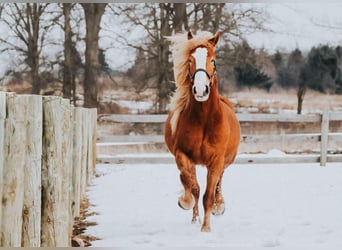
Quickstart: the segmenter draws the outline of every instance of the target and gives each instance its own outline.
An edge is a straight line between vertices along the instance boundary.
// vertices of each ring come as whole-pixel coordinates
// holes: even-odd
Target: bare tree
[[[6,47],[1,51],[10,50],[14,50],[19,52],[24,58],[24,63],[28,66],[32,84],[32,93],[39,94],[41,87],[41,79],[39,74],[40,60],[42,49],[45,44],[45,37],[51,26],[51,22],[43,22],[42,20],[46,10],[49,5],[48,3],[31,3],[21,4],[16,3],[5,5],[3,11],[6,12],[6,18],[2,18],[2,22],[9,28],[14,35],[14,39],[9,36],[6,38],[1,38],[0,40]]]
[[[146,3],[144,4],[114,4],[110,5],[113,10],[115,15],[125,15],[124,22],[132,24],[136,27],[143,29],[146,35],[145,39],[140,39],[136,42],[130,41],[120,33],[115,34],[119,40],[131,47],[136,48],[138,52],[145,51],[148,55],[148,69],[150,72],[151,79],[155,81],[158,93],[156,98],[157,106],[156,112],[165,112],[168,99],[174,89],[171,58],[170,57],[170,46],[164,38],[173,33],[189,30],[193,31],[202,30],[207,30],[212,32],[221,31],[225,40],[230,41],[231,36],[242,37],[243,32],[251,31],[262,27],[263,18],[261,16],[262,12],[257,9],[249,8],[238,8],[236,4],[227,4],[223,3],[215,4],[193,3]]]
[[[169,59],[170,55],[170,45],[166,42],[165,37],[171,35],[173,28],[172,24],[174,12],[174,3],[152,3],[154,4],[146,3],[144,4],[116,4],[111,6],[116,15],[124,15],[127,21],[144,30],[147,35],[144,39],[139,39],[139,42],[135,43],[128,42],[124,35],[120,34],[117,35],[121,41],[131,47],[136,48],[139,53],[143,51],[146,52],[148,60],[147,59],[148,67],[146,64],[147,75],[147,79],[143,80],[141,84],[146,85],[151,81],[155,82],[155,85],[157,90],[156,103],[155,101],[156,112],[165,112],[166,109],[167,99],[174,87],[172,83],[172,66]],[[183,21],[178,23],[178,27],[187,26],[186,21],[183,16]],[[178,9],[184,13],[184,5],[183,7]]]
[[[101,19],[105,11],[107,3],[80,3],[84,11],[86,26],[86,34],[85,41],[86,45],[85,58],[85,66],[84,89],[84,107],[98,107],[97,93],[98,95],[98,82],[97,84],[99,73],[99,62],[98,58],[99,48],[99,36]]]

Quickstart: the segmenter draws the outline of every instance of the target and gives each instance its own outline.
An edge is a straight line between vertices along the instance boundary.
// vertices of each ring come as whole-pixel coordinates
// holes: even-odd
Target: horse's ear
[[[218,41],[220,36],[220,32],[217,32],[214,36],[213,38],[209,39],[209,41],[213,46],[217,46],[216,45]]]
[[[192,31],[188,31],[187,37],[189,41],[190,40],[193,38],[193,37],[192,33],[190,32]]]

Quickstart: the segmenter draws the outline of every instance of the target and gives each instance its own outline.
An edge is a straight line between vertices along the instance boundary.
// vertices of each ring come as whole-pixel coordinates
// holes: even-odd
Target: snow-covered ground
[[[326,167],[319,167],[318,163],[306,164],[233,165],[226,170],[223,181],[223,190],[226,202],[226,213],[220,217],[212,217],[211,225],[212,233],[201,233],[199,224],[191,224],[191,211],[184,211],[178,207],[177,201],[182,189],[177,168],[175,164],[161,165],[97,165],[97,173],[101,176],[93,180],[93,185],[89,187],[88,194],[91,203],[95,205],[90,210],[100,213],[87,219],[97,222],[97,226],[89,227],[85,233],[102,238],[91,243],[96,247],[143,247],[147,249],[154,247],[224,247],[224,249],[255,249],[267,247],[276,247],[280,249],[342,249],[342,163],[328,163]],[[201,196],[205,186],[206,168],[197,167],[198,178],[201,188]],[[200,205],[200,213],[203,218],[203,209]]]

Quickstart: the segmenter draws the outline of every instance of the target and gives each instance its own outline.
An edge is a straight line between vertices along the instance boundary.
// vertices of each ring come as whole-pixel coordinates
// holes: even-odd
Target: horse
[[[185,190],[178,200],[178,205],[185,210],[193,209],[192,218],[192,223],[200,222],[199,216],[198,203],[200,192],[200,187],[197,181],[196,172],[196,165],[201,165],[207,167],[206,189],[203,196],[204,220],[201,228],[201,232],[211,232],[210,219],[211,214],[216,215],[222,215],[225,210],[225,204],[222,192],[222,179],[224,171],[235,159],[240,141],[240,124],[235,114],[233,104],[227,99],[218,93],[218,78],[217,74],[215,49],[220,36],[219,31],[214,35],[209,32],[203,32],[195,36],[190,32],[166,37],[172,44],[173,69],[175,78],[176,90],[171,100],[170,110],[164,125],[164,140],[170,152],[174,155],[176,164],[180,172],[180,180]]]

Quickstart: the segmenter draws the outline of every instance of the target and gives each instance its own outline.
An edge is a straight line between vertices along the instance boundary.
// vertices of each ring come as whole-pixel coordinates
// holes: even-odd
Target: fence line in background
[[[17,95],[13,93],[0,92],[0,196],[2,200],[0,207],[0,247],[66,247],[71,246],[71,237],[74,218],[80,214],[80,201],[84,198],[85,188],[89,184],[94,173],[95,165],[95,151],[96,121],[97,113],[96,109],[75,108],[71,105],[69,100],[54,96],[44,97],[37,95]]]
[[[320,162],[320,166],[325,166],[326,162],[342,161],[342,155],[328,155],[328,141],[342,142],[342,132],[336,133],[329,133],[329,121],[342,121],[342,112],[330,112],[325,108],[321,114],[312,114],[300,115],[288,113],[280,114],[237,114],[240,123],[270,122],[303,123],[319,123],[322,131],[318,133],[292,134],[283,134],[241,135],[241,142],[246,143],[275,142],[288,142],[299,143],[307,141],[320,142],[320,155],[295,155],[284,157],[279,157],[269,156],[265,157],[255,156],[238,156],[235,163],[275,163],[298,162]],[[106,145],[108,146],[123,143],[138,144],[161,143],[165,141],[163,135],[102,135],[97,138],[97,146]],[[113,115],[99,115],[99,121],[113,122],[118,123],[164,123],[167,117],[165,114],[149,115],[128,115],[117,114]],[[144,157],[134,156],[114,156],[110,157],[98,156],[98,162],[108,163],[170,163],[175,161],[169,156]]]

